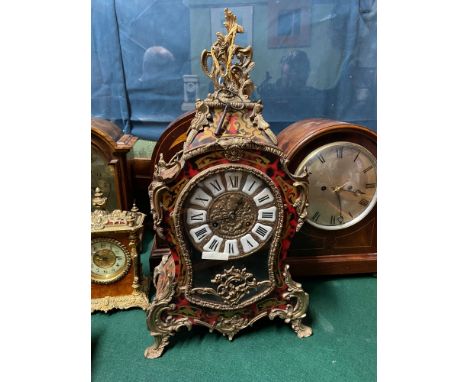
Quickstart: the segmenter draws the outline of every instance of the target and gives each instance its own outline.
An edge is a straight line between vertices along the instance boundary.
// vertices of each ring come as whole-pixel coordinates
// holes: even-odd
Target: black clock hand
[[[232,214],[236,215],[237,211],[241,208],[244,203],[244,198],[242,197],[240,197],[233,211],[232,210]]]
[[[339,207],[339,218],[343,219],[342,214],[342,206],[340,192],[343,191],[343,188],[345,184],[341,185],[343,186],[337,187],[332,188],[334,192],[338,199]]]
[[[339,192],[337,192],[335,193],[338,199],[339,206],[339,210],[340,214],[339,215],[341,218],[342,214],[342,210],[341,197]]]
[[[356,196],[358,196],[358,194],[364,195],[367,193],[360,191],[362,190],[357,189],[355,190],[349,189],[351,190],[345,189],[340,190],[343,191],[349,192],[353,193]]]

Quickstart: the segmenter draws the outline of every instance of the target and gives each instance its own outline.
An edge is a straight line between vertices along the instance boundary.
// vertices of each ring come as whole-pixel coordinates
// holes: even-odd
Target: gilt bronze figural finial
[[[215,33],[217,38],[208,52],[205,48],[201,55],[201,66],[206,75],[213,81],[215,90],[219,92],[222,88],[232,95],[240,96],[243,99],[247,99],[254,90],[254,86],[249,77],[249,73],[255,65],[252,59],[252,50],[251,46],[244,48],[240,47],[235,44],[235,40],[237,33],[244,33],[244,28],[237,23],[237,18],[227,7],[224,11],[225,19],[224,25],[227,31],[226,36],[219,32]],[[209,57],[213,61],[210,68],[208,62]]]

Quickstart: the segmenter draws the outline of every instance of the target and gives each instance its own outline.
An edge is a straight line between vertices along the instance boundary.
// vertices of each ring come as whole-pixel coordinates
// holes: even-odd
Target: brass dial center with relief
[[[316,227],[326,230],[340,230],[351,226],[357,223],[367,216],[374,206],[377,199],[377,161],[373,154],[361,145],[349,142],[341,141],[324,145],[311,152],[298,166],[296,173],[300,173],[306,169],[310,173],[309,180],[309,192],[308,223]]]
[[[202,254],[202,258],[211,259],[230,259],[242,257],[260,249],[271,238],[275,226],[278,206],[271,187],[259,174],[255,174],[240,167],[237,171],[222,172],[215,174],[210,173],[201,177],[186,199],[184,208],[189,237],[192,243]]]
[[[234,239],[242,236],[248,232],[257,219],[257,208],[252,198],[242,193],[234,192],[227,192],[214,200],[208,211],[208,219],[211,228],[214,234],[227,238]]]

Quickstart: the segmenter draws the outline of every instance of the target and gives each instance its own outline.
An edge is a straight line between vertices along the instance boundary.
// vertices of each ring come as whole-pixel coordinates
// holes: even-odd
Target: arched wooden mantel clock
[[[130,179],[131,179],[130,167],[127,160],[127,155],[134,145],[138,138],[132,135],[123,133],[118,126],[111,122],[103,119],[91,118],[91,197],[93,196],[95,188],[99,187],[107,199],[107,206],[110,211],[117,209],[124,210],[129,210],[132,206],[133,198]]]
[[[203,51],[201,58],[202,69],[214,82],[214,93],[196,103],[196,114],[192,121],[182,150],[166,162],[162,155],[155,167],[154,176],[149,191],[156,235],[167,240],[170,254],[163,257],[154,273],[155,297],[147,311],[147,324],[155,343],[144,351],[147,358],[159,358],[170,337],[180,328],[201,325],[220,332],[230,339],[241,330],[264,317],[280,317],[290,324],[300,338],[311,335],[312,329],[302,323],[308,308],[308,296],[299,284],[292,280],[285,261],[291,239],[304,222],[307,205],[307,175],[295,176],[289,172],[281,150],[277,146],[277,140],[262,116],[262,103],[249,100],[254,86],[248,75],[254,65],[251,47],[242,48],[234,44],[236,34],[244,32],[232,12],[225,9],[227,35],[217,33],[217,40],[209,51]]]
[[[376,273],[377,267],[377,134],[368,128],[355,124],[325,119],[307,119],[291,124],[278,135],[278,146],[283,150],[291,171],[301,173],[306,169],[310,172],[309,181],[309,198],[308,215],[303,228],[292,241],[288,259],[293,274],[302,276],[330,274]]]

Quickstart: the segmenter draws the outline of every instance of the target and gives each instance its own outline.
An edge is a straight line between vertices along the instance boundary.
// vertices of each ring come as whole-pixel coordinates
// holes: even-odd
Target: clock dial
[[[298,167],[296,173],[302,173],[306,168],[310,174],[309,179],[309,204],[307,221],[313,226],[327,230],[337,230],[347,228],[361,221],[372,209],[376,202],[377,178],[377,164],[375,156],[360,144],[344,142],[334,142],[320,147],[309,154]]]
[[[91,243],[91,281],[98,283],[105,284],[114,282],[120,279],[127,273],[130,266],[130,256],[128,252],[118,241],[111,239],[94,239]]]
[[[92,147],[91,152],[91,164],[92,168],[91,175],[91,194],[93,197],[96,187],[99,187],[102,192],[107,199],[106,205],[107,209],[111,211],[118,208],[117,201],[115,186],[114,175],[111,168],[108,163],[104,156],[99,151]]]
[[[271,239],[276,224],[278,208],[276,204],[274,194],[267,182],[254,174],[242,170],[238,171],[228,171],[205,176],[190,192],[186,200],[184,208],[188,234],[193,246],[202,253],[202,258],[225,260],[245,256],[257,251]]]

